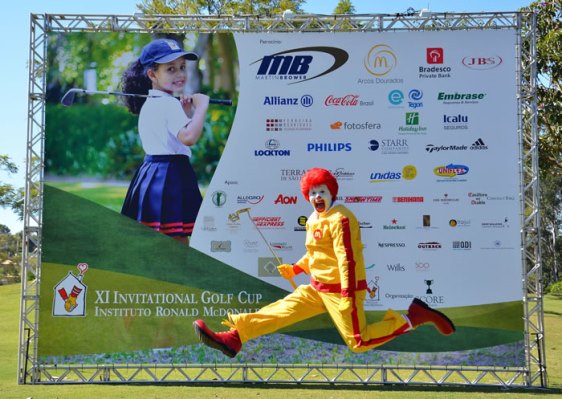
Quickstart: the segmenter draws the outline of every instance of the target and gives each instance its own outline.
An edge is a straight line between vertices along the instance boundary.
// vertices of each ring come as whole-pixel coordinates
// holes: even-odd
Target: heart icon
[[[88,264],[84,263],[79,263],[77,266],[78,270],[79,270],[81,275],[85,274],[88,269]]]

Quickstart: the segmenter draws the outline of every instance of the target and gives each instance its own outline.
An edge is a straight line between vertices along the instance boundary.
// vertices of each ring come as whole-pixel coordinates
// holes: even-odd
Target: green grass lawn
[[[120,385],[63,385],[45,386],[17,385],[17,366],[20,290],[20,285],[0,286],[0,318],[2,325],[0,332],[0,399],[52,399],[121,398],[125,399],[148,398],[250,398],[286,399],[289,394],[292,399],[304,398],[341,399],[375,398],[426,399],[437,397],[442,398],[474,399],[479,398],[505,398],[506,393],[511,398],[526,398],[546,394],[550,398],[562,398],[562,299],[550,296],[545,298],[545,310],[547,360],[550,390],[508,390],[497,388],[419,386],[393,386],[373,385],[369,386],[285,385],[246,384],[213,386],[176,384],[172,385],[146,385],[142,384]]]

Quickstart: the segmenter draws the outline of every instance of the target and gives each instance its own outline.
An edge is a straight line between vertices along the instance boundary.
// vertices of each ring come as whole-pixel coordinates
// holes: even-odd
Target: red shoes
[[[197,335],[201,342],[207,346],[220,351],[229,357],[234,358],[241,348],[242,344],[237,330],[233,329],[229,331],[216,333],[209,329],[206,325],[203,320],[197,320],[193,322],[193,326]]]
[[[433,323],[437,330],[444,335],[450,335],[455,332],[455,327],[452,321],[444,314],[430,307],[424,302],[416,298],[415,297],[408,309],[407,316],[414,328],[425,323]]]

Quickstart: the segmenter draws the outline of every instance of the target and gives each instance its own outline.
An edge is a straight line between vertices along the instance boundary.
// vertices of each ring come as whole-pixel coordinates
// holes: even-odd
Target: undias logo
[[[346,63],[349,57],[348,53],[344,50],[339,48],[323,46],[315,46],[292,49],[268,55],[252,63],[251,65],[259,63],[256,79],[279,80],[286,80],[291,81],[287,84],[295,84],[314,79],[330,73],[336,70]],[[308,53],[319,53],[331,55],[333,58],[333,63],[323,70],[319,71],[312,76],[308,76],[309,71],[315,58]]]

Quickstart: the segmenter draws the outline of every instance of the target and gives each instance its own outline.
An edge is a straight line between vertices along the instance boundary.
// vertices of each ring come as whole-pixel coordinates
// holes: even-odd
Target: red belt
[[[344,296],[350,296],[345,294],[352,291],[350,288],[345,289],[343,293],[339,282],[334,284],[318,282],[311,277],[310,279],[310,283],[316,290],[320,292],[331,293],[340,293]],[[361,280],[357,282],[357,287],[353,291],[368,290],[368,288],[366,280]]]

